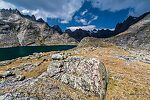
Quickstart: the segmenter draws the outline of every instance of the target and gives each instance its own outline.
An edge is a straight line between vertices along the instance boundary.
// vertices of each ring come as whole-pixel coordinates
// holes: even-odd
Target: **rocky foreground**
[[[94,100],[104,99],[106,93],[107,83],[108,82],[107,73],[104,65],[98,59],[94,58],[90,58],[82,56],[74,56],[73,57],[71,53],[60,53],[54,54],[51,56],[50,54],[43,55],[45,54],[37,54],[32,56],[21,58],[15,60],[9,61],[5,61],[0,63],[1,64],[0,71],[1,71],[0,78],[0,99],[5,100],[44,100],[42,99],[49,100],[49,99],[56,100],[62,99],[65,100],[74,100],[81,99],[85,100],[89,99]]]
[[[137,51],[125,50],[115,46],[116,45],[108,45],[102,46],[100,45],[96,47],[92,46],[81,47],[66,51],[60,52],[55,52],[41,53],[9,61],[0,62],[0,99],[5,100],[50,100],[103,100],[104,98],[107,100],[149,100],[150,96],[150,57],[149,53],[137,53]]]

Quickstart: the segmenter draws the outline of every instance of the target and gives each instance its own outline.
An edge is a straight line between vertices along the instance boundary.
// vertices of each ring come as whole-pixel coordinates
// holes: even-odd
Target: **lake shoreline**
[[[41,53],[55,51],[63,51],[75,48],[76,47],[78,46],[76,45],[52,45],[50,46],[20,46],[16,47],[4,48],[0,48],[0,61],[10,60],[15,59],[21,57],[23,57],[31,55],[35,53]]]
[[[6,47],[0,47],[0,49],[6,48],[10,48],[21,47],[40,47],[53,46],[61,46],[65,45],[70,46],[77,46],[78,44],[79,43],[75,44],[57,44],[45,45],[32,45],[22,46],[18,46]]]

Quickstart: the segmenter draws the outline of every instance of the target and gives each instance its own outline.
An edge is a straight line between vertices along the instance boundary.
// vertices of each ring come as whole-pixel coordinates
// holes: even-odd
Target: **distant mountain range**
[[[9,47],[22,46],[41,45],[63,44],[75,44],[81,41],[83,38],[88,37],[103,38],[107,38],[115,36],[119,34],[122,34],[122,32],[126,32],[126,30],[128,30],[132,31],[131,28],[132,27],[135,25],[136,25],[134,29],[132,30],[139,30],[135,32],[139,32],[140,30],[136,28],[141,24],[139,23],[144,23],[143,26],[144,28],[147,27],[149,23],[145,22],[144,22],[143,21],[146,17],[149,21],[148,17],[149,19],[150,12],[146,13],[139,17],[135,17],[129,16],[124,22],[120,23],[117,24],[114,31],[107,29],[108,30],[101,29],[103,30],[98,30],[94,29],[93,31],[88,31],[80,29],[78,29],[74,31],[72,31],[68,29],[63,32],[59,26],[57,25],[51,27],[41,18],[36,20],[35,16],[33,14],[32,16],[26,15],[21,14],[16,8],[15,10],[9,9],[1,9],[0,12],[0,47]],[[145,24],[146,23],[146,27]]]
[[[112,42],[110,43],[114,43],[119,46],[126,48],[133,48],[137,50],[137,49],[142,50],[150,51],[150,12],[149,12],[147,13],[146,13],[139,17],[134,19],[131,24],[128,24],[129,23],[125,22],[123,23],[127,23],[127,25],[129,25],[131,26],[127,28],[123,26],[125,25],[123,24],[122,23],[122,27],[124,27],[124,31],[121,27],[120,29],[122,29],[121,33],[120,33],[117,35],[113,37],[107,39],[107,41]],[[119,31],[119,28],[118,29]]]
[[[139,17],[131,17],[131,16],[126,20],[123,23],[117,24],[117,26],[114,32],[117,35],[107,38],[98,39],[92,38],[85,38],[81,41],[79,45],[80,47],[87,46],[100,46],[104,47],[108,45],[114,44],[122,48],[127,49],[133,49],[137,51],[143,51],[143,50],[147,52],[148,51],[149,53],[150,49],[150,12],[148,12]]]

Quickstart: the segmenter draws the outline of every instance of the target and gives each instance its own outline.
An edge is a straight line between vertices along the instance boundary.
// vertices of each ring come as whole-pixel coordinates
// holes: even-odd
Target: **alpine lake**
[[[18,47],[4,48],[0,48],[0,61],[2,61],[14,59],[20,57],[29,56],[27,55],[32,55],[34,53],[46,52],[55,51],[62,51],[71,49],[77,46],[75,45],[55,45],[51,46],[26,46]]]

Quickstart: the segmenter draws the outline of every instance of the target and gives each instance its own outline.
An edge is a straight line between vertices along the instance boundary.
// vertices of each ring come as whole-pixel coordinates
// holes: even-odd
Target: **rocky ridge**
[[[66,44],[76,43],[76,40],[72,38],[68,35],[64,33],[65,34],[60,34],[58,31],[51,27],[45,22],[41,19],[36,20],[35,16],[23,15],[17,10],[11,10],[13,9],[5,10],[7,9],[4,9],[0,10],[0,47],[7,47],[24,46],[28,46],[37,45],[35,46],[42,45],[60,44]]]
[[[86,37],[105,38],[111,37],[121,33],[122,32],[126,31],[127,29],[136,23],[137,23],[145,18],[149,13],[146,13],[139,17],[134,17],[130,16],[122,23],[118,23],[116,26],[115,30],[108,30],[110,29],[104,30],[105,29],[94,31],[96,30],[91,31],[81,30],[83,29],[78,29],[74,31],[69,30],[69,29],[64,32],[61,29],[58,25],[53,25],[55,26],[51,27],[42,19],[36,19],[34,15],[30,16],[21,14],[18,10],[6,9],[1,9],[0,12],[0,39],[2,42],[0,43],[0,47],[7,47],[26,46],[37,46],[44,45],[63,44],[75,44],[79,42],[84,38]]]
[[[140,20],[132,25],[125,31],[121,33],[114,37],[106,39],[106,41],[110,41],[108,42],[113,43],[121,47],[128,49],[142,50],[149,51],[150,49],[150,13],[147,13],[143,15]]]

